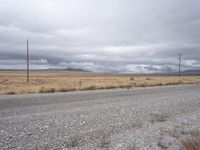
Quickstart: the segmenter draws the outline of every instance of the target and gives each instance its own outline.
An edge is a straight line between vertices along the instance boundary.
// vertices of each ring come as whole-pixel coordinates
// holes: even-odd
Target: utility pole
[[[179,54],[179,81],[180,83],[181,71],[181,54]]]
[[[27,39],[27,82],[29,82],[29,41]]]

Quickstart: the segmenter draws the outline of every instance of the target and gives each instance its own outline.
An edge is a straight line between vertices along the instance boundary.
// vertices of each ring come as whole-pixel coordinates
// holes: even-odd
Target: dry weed
[[[45,88],[43,87],[37,92],[42,93],[54,93],[56,91],[55,88]]]
[[[110,143],[109,136],[105,134],[102,136],[101,137],[99,143],[99,147],[104,148],[108,147]]]
[[[168,121],[166,120],[170,117],[166,114],[164,113],[151,113],[150,115],[151,119],[151,123],[158,122],[163,122]]]
[[[196,137],[191,137],[186,139],[181,142],[182,143],[181,150],[200,150],[200,136],[194,136]]]

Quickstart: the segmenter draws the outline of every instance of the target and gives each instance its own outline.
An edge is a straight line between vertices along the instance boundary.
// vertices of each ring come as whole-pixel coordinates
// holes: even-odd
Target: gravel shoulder
[[[0,96],[0,148],[3,149],[71,149],[112,149],[117,150],[150,149],[154,150],[165,149],[171,149],[176,150],[180,149],[181,141],[185,137],[199,134],[200,130],[200,84],[192,85],[184,85],[141,88],[125,89],[103,90],[89,91],[48,94],[30,94],[6,96]]]

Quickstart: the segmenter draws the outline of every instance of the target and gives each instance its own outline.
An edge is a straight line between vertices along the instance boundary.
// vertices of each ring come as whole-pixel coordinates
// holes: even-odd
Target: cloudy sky
[[[71,67],[76,68],[80,68],[92,71],[125,72],[162,72],[177,71],[178,67],[178,56],[181,52],[183,60],[183,69],[200,69],[200,0],[0,0],[0,69],[21,69],[25,68],[26,62],[26,39],[29,39],[30,46],[31,68],[34,69],[59,68],[66,68]]]

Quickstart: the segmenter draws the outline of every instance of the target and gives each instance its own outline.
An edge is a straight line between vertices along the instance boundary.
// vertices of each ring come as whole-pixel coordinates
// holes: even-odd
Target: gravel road
[[[0,149],[22,149],[26,150],[33,149],[56,149],[93,150],[104,149],[127,150],[143,149],[150,150],[169,149],[173,150],[180,149],[181,145],[181,140],[188,136],[194,136],[199,134],[200,128],[200,84],[194,85],[186,85],[155,87],[141,88],[125,89],[103,90],[75,92],[48,94],[34,94],[20,95],[0,96]]]

